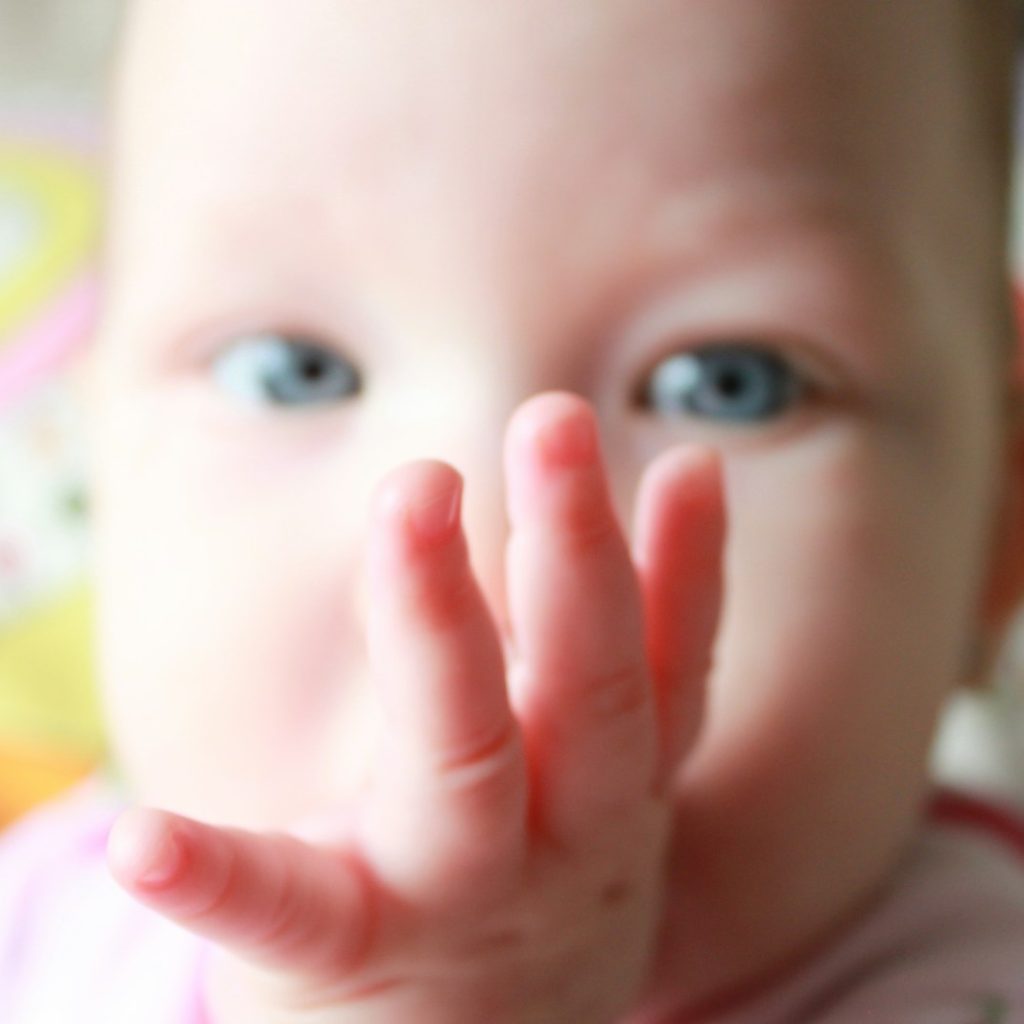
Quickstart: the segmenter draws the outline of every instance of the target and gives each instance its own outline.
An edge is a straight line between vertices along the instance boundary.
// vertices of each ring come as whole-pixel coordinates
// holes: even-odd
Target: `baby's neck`
[[[890,843],[866,843],[858,858],[846,855],[812,862],[810,851],[794,840],[791,849],[760,850],[738,835],[733,842],[717,844],[715,854],[705,860],[700,857],[700,843],[687,843],[686,813],[681,811],[667,866],[667,900],[654,967],[647,990],[629,1024],[652,1024],[668,1019],[709,1024],[735,1006],[753,999],[807,966],[875,905],[887,882],[895,875],[916,830],[916,821]]]

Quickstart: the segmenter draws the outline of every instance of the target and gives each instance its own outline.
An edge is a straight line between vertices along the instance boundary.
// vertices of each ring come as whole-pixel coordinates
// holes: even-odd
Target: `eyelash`
[[[806,376],[774,348],[760,343],[737,339],[681,349],[660,358],[644,375],[632,392],[632,404],[654,416],[682,417],[749,427],[783,418],[810,390]],[[332,346],[313,338],[263,332],[240,338],[222,350],[213,363],[213,374],[222,388],[251,403],[282,408],[321,406],[357,396],[364,390],[361,376],[351,361]],[[273,374],[298,369],[306,392],[297,399],[293,381],[282,384]],[[752,384],[741,364],[757,363],[764,374]],[[703,394],[693,391],[707,382],[709,374],[713,390]],[[741,409],[745,400],[748,405],[764,406],[753,412]],[[729,404],[738,402],[741,407],[730,414]],[[677,393],[682,386],[691,389],[689,394]]]

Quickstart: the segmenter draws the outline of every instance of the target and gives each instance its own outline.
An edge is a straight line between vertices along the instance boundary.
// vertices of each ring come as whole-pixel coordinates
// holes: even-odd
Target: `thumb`
[[[352,850],[321,850],[283,833],[260,834],[232,828],[220,828],[160,810],[133,807],[117,819],[107,845],[108,864],[115,880],[131,895],[159,913],[196,934],[221,944],[245,959],[276,970],[316,978],[328,975],[334,980],[356,972],[367,959],[373,938],[372,885],[369,874]]]

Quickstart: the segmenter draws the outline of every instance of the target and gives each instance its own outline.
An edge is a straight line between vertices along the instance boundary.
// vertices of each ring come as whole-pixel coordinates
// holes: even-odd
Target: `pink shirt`
[[[757,991],[746,993],[699,1021],[708,1024],[1024,1024],[1024,823],[1014,811],[948,792],[937,795],[927,826],[871,909],[806,962]],[[206,944],[132,901],[111,880],[105,868],[105,842],[112,822],[123,804],[97,777],[19,821],[0,837],[0,1023],[18,1024],[204,1024],[199,982]]]
[[[135,902],[114,883],[106,869],[105,850],[108,833],[123,804],[100,778],[92,778],[18,821],[0,836],[0,1024],[204,1024],[198,981],[204,943]]]

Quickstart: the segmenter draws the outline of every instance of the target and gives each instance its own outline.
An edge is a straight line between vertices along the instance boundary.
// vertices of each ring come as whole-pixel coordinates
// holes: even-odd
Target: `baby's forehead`
[[[753,173],[779,172],[787,162],[836,174],[849,170],[848,151],[861,145],[858,111],[868,107],[877,132],[885,118],[875,104],[882,99],[863,70],[864,49],[843,45],[847,28],[869,39],[862,16],[841,27],[806,14],[811,5],[767,0],[691,0],[687,3],[637,3],[633,0],[568,0],[555,6],[536,0],[497,0],[482,5],[465,0],[357,2],[245,0],[142,0],[135,13],[119,104],[121,152],[134,167],[174,168],[180,186],[219,188],[218,171],[256,189],[264,179],[302,191],[332,180],[406,186],[411,175],[424,187],[440,176],[454,189],[491,187],[512,195],[546,167],[548,191],[575,188],[613,165],[619,177],[714,176],[749,163]]]
[[[960,170],[937,159],[923,186],[919,156],[947,148],[945,121],[915,116],[925,104],[956,110],[956,82],[930,68],[925,46],[907,47],[908,33],[941,30],[943,4],[815,5],[797,0],[690,0],[679,2],[502,0],[481,4],[467,0],[344,2],[336,0],[142,0],[136,11],[119,97],[113,235],[167,241],[180,232],[196,245],[227,240],[237,248],[296,234],[296,224],[363,242],[363,261],[377,238],[380,260],[400,261],[395,245],[458,237],[466,260],[492,259],[523,268],[556,246],[579,263],[611,246],[621,249],[652,232],[686,248],[756,232],[764,224],[812,222],[840,233],[887,234],[894,226],[927,228],[935,193],[947,192]]]

